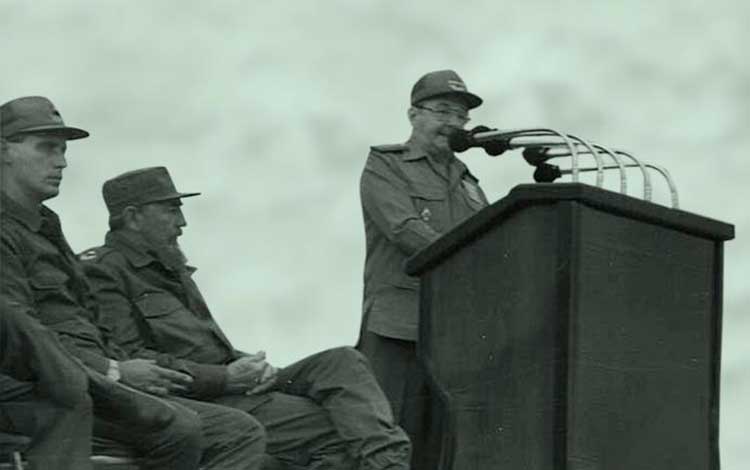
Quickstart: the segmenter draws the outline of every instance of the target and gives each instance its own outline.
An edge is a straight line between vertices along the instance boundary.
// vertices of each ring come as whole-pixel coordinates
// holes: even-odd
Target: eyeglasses
[[[470,117],[465,112],[447,108],[439,109],[421,105],[412,105],[416,108],[429,111],[435,114],[437,119],[442,122],[448,122],[452,119],[450,118],[454,118],[458,121],[463,125],[470,121]]]

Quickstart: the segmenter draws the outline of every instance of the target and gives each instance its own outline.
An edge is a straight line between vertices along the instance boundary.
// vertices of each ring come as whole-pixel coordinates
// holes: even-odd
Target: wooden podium
[[[438,397],[440,428],[427,431],[438,444],[430,452],[440,470],[719,470],[718,435],[723,253],[723,242],[735,236],[731,225],[582,184],[521,184],[506,197],[481,211],[408,261],[407,272],[421,277],[419,358],[429,377],[433,394]]]

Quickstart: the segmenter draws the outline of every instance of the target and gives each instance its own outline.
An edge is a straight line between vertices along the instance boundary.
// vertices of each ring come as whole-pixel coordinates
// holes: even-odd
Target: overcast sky
[[[502,128],[555,127],[610,146],[624,148],[673,172],[683,209],[734,224],[739,238],[726,244],[722,405],[722,457],[724,470],[742,470],[750,403],[749,293],[745,284],[750,261],[750,245],[743,233],[748,227],[750,120],[749,4],[745,2],[644,1],[614,2],[518,2],[513,6],[497,1],[385,1],[367,0],[271,1],[32,1],[0,0],[0,102],[30,93],[49,96],[68,123],[90,130],[92,138],[70,143],[61,195],[49,203],[61,216],[70,244],[78,251],[103,243],[107,215],[99,192],[103,180],[125,171],[151,165],[167,165],[180,191],[201,191],[204,195],[184,201],[188,224],[182,243],[212,310],[238,348],[251,351],[265,349],[271,361],[283,365],[321,349],[355,342],[359,324],[364,240],[358,196],[358,179],[369,145],[404,141],[410,131],[406,115],[410,87],[419,76],[433,69],[454,68],[486,103],[472,114],[472,121]],[[493,201],[517,184],[531,182],[531,170],[515,152],[493,160],[478,151],[462,155]],[[655,203],[670,203],[664,184],[655,177]],[[630,194],[639,195],[638,174],[632,173]],[[617,189],[617,176],[610,174],[606,186]]]

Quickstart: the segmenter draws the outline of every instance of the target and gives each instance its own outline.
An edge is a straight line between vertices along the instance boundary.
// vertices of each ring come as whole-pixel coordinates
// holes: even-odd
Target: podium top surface
[[[416,276],[429,269],[442,259],[455,251],[470,239],[487,230],[509,215],[530,206],[555,203],[561,201],[575,201],[588,206],[614,214],[680,231],[715,241],[726,241],[734,238],[734,226],[726,223],[681,210],[670,208],[618,193],[581,183],[547,183],[543,184],[524,184],[514,187],[507,196],[493,203],[451,230],[439,239],[410,258],[406,265],[406,273]]]

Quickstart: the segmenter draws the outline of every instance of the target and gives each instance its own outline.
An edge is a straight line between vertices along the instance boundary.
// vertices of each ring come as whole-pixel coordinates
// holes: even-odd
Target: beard
[[[153,247],[159,260],[163,262],[168,267],[178,271],[184,270],[188,261],[178,242],[173,243],[159,244]]]

